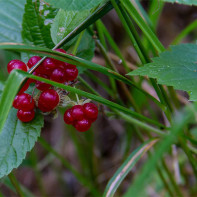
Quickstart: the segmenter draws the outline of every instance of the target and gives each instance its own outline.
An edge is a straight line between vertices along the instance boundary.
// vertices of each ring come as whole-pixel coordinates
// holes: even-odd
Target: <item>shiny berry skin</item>
[[[53,110],[59,103],[60,99],[58,94],[55,90],[51,89],[49,89],[44,91],[43,91],[40,96],[38,102],[38,108],[43,112],[49,112]]]
[[[91,121],[88,119],[83,118],[82,120],[76,121],[74,122],[73,126],[80,132],[84,132],[90,129],[91,125]]]
[[[74,120],[74,119],[71,114],[72,112],[72,108],[71,108],[67,110],[66,110],[64,114],[64,122],[67,124],[73,124]]]
[[[19,60],[13,60],[9,62],[7,66],[7,70],[9,74],[12,70],[17,69],[22,70],[26,72],[27,72],[27,67],[25,63]]]
[[[13,103],[13,107],[17,108],[15,109],[20,109],[24,111],[32,111],[30,110],[34,109],[35,104],[34,100],[33,100],[31,95],[24,93],[21,94],[16,96]]]
[[[92,103],[87,103],[83,105],[84,111],[86,118],[95,120],[97,118],[98,114],[98,109],[96,105]]]
[[[22,121],[23,122],[29,122],[34,119],[35,115],[35,111],[34,110],[28,111],[24,111],[20,109],[19,111],[18,109],[17,115],[18,119]]]
[[[43,61],[42,65],[43,63],[43,67],[47,70],[50,70],[51,72],[56,68],[55,59],[51,58],[47,58]]]
[[[71,114],[75,121],[76,120],[82,120],[84,117],[84,111],[83,106],[79,105],[76,105],[72,107],[72,111]]]
[[[78,75],[78,70],[75,65],[73,65],[65,63],[64,72],[65,72],[65,76],[67,81],[72,81],[76,79]]]
[[[41,81],[36,81],[36,88],[42,91],[44,91],[50,88],[51,86],[51,85]],[[49,79],[49,76],[42,74],[37,74],[37,76],[47,79]]]
[[[33,67],[35,64],[41,60],[41,57],[37,56],[34,56],[30,58],[27,64],[27,65],[29,69]]]
[[[66,82],[66,79],[64,70],[61,68],[57,68],[55,69],[54,69],[51,75],[51,78],[50,79],[57,82],[62,83]]]

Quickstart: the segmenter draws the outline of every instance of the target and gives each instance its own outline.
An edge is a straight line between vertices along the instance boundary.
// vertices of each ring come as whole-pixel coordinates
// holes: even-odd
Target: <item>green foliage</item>
[[[0,135],[0,156],[1,154],[0,161],[0,179],[4,176],[9,174],[13,169],[13,168],[17,168],[22,162],[26,155],[26,153],[32,149],[37,139],[40,135],[40,132],[43,125],[43,116],[40,114],[36,114],[35,119],[29,123],[23,123],[19,120],[18,119],[16,115],[17,111],[16,109],[11,109],[3,129],[1,134]]]
[[[25,6],[25,12],[23,17],[22,32],[22,36],[23,40],[25,43],[29,43],[32,45],[42,46],[45,47],[52,48],[54,45],[51,38],[50,34],[50,30],[51,24],[53,21],[54,16],[55,18],[56,11],[52,8],[45,5],[40,4],[39,0],[34,1],[32,0],[27,0],[27,2]]]
[[[24,11],[25,0],[16,0],[18,1],[12,0],[1,0],[0,3],[0,42],[20,42],[22,41],[21,34],[21,24]]]
[[[99,5],[103,0],[89,0],[91,1],[83,0],[65,0],[67,1],[63,0],[57,0],[59,1],[53,0],[46,0],[46,2],[51,4],[53,6],[57,8],[60,8],[73,11],[81,11],[91,9]]]
[[[197,1],[195,0],[163,0],[161,1],[173,3],[178,3],[188,5],[197,5]]]
[[[172,45],[171,50],[161,53],[159,57],[153,58],[153,62],[145,65],[144,67],[139,68],[136,70],[132,72],[128,73],[128,75],[132,76],[134,75],[147,76],[151,78],[156,78],[159,84],[163,84],[168,86],[172,86],[176,89],[187,91],[190,95],[190,100],[195,101],[197,100],[197,91],[196,87],[197,79],[197,45],[195,44],[180,44],[182,45],[173,46]]]

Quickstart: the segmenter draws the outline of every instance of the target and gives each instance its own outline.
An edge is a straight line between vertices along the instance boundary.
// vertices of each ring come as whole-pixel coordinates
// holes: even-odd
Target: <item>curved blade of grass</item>
[[[196,103],[193,105],[188,105],[182,113],[180,112],[176,114],[175,118],[176,118],[172,125],[172,128],[170,134],[164,138],[162,140],[152,156],[150,158],[145,164],[142,169],[141,172],[136,178],[133,183],[124,196],[125,197],[129,197],[133,196],[134,193],[136,197],[140,197],[141,195],[141,188],[144,188],[149,181],[151,177],[151,175],[156,168],[157,163],[162,159],[164,153],[168,151],[173,143],[175,143],[179,137],[182,133],[184,129],[189,123],[193,123],[196,119],[196,115],[197,107]]]
[[[4,49],[16,51],[16,50],[19,51],[23,52],[36,54],[41,55],[45,55],[63,61],[79,66],[92,70],[94,70],[102,73],[108,76],[123,82],[127,84],[136,88],[137,89],[149,98],[158,105],[161,109],[165,110],[164,107],[164,105],[162,104],[156,99],[148,93],[139,87],[135,85],[135,84],[125,77],[114,71],[110,69],[86,60],[66,54],[61,53],[44,48],[29,46],[21,44],[11,43],[0,43],[0,49]],[[36,65],[30,70],[30,74],[31,73],[40,65]]]
[[[119,168],[113,176],[109,181],[104,192],[104,193],[103,197],[110,197],[114,196],[115,193],[119,186],[127,175],[135,165],[142,156],[159,140],[157,139],[153,139],[153,140],[143,143],[143,144],[130,154],[130,155],[126,160]]]

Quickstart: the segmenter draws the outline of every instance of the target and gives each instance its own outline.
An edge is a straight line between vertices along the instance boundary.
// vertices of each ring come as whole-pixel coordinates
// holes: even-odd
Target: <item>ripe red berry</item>
[[[75,121],[76,120],[82,120],[84,117],[84,110],[82,106],[80,105],[76,105],[72,107],[72,113],[71,114]]]
[[[93,120],[97,119],[98,113],[98,109],[96,105],[92,103],[87,103],[83,105],[84,111],[86,118]]]
[[[51,72],[57,67],[55,63],[55,59],[51,58],[47,58],[43,61],[42,65],[43,63],[43,67],[47,70],[50,70]]]
[[[41,57],[37,56],[34,56],[30,58],[27,64],[27,65],[29,69],[33,67],[35,64],[41,60]]]
[[[59,60],[55,59],[54,59],[55,64],[59,67],[60,67],[65,63]],[[67,52],[63,49],[55,49],[55,51],[66,54]]]
[[[64,114],[64,122],[67,124],[73,124],[74,120],[74,119],[71,114],[72,112],[72,108],[71,108],[67,110],[66,110]]]
[[[36,81],[36,88],[42,91],[44,91],[50,88],[51,86],[51,85],[41,81]],[[49,76],[42,74],[37,74],[37,76],[47,79],[49,79]]]
[[[29,111],[33,109],[34,109],[35,103],[31,95],[24,93],[21,94],[16,96],[13,103],[13,107],[17,108],[15,109],[20,109],[24,111]]]
[[[85,119],[84,117],[84,119],[77,121],[74,122],[74,126],[78,131],[83,132],[84,132],[90,129],[91,125],[91,121],[89,119]]]
[[[7,66],[7,70],[9,74],[13,69],[17,69],[22,70],[26,72],[27,71],[27,67],[25,63],[19,60],[13,60],[9,62]]]
[[[63,49],[56,49],[54,50],[58,52],[65,53],[66,55],[67,52]]]
[[[76,79],[78,75],[78,70],[75,65],[73,65],[65,63],[64,72],[65,72],[65,76],[67,81],[72,81]]]
[[[49,89],[44,91],[43,91],[40,96],[38,102],[38,108],[43,112],[49,112],[53,110],[58,104],[60,100],[58,93],[54,90],[53,89]]]
[[[19,111],[18,109],[17,115],[18,119],[22,121],[23,122],[30,122],[32,119],[33,121],[33,119],[35,116],[35,111],[34,110],[28,111],[24,111],[20,109]]]
[[[51,75],[51,80],[61,83],[67,82],[66,81],[66,79],[64,70],[61,68],[58,68],[54,69]]]

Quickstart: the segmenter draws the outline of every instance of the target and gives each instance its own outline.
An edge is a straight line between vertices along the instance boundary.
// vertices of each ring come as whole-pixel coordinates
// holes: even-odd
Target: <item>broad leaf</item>
[[[56,44],[58,43],[72,31],[87,18],[90,14],[91,13],[90,10],[80,11],[65,11],[62,9],[61,8],[55,18],[51,28],[51,35],[54,43]]]
[[[161,1],[173,3],[178,3],[188,5],[197,5],[197,1],[195,0],[163,0]]]
[[[126,160],[120,167],[113,176],[108,183],[104,192],[104,193],[103,197],[110,197],[114,196],[115,193],[119,186],[125,178],[127,175],[132,169],[138,161],[144,154],[145,153],[158,141],[154,139],[155,140],[153,140],[146,142],[143,144],[130,154],[130,155]]]
[[[53,0],[44,0],[48,3],[52,5],[57,8],[60,8],[68,10],[76,11],[76,10],[78,11],[91,9],[97,6],[102,2],[104,1],[102,0],[88,0],[90,1],[84,0],[57,0],[59,1]]]
[[[197,45],[195,44],[182,44],[180,45],[171,47],[171,50],[161,53],[159,57],[153,58],[153,62],[146,65],[132,72],[128,73],[128,75],[134,75],[147,76],[151,78],[156,78],[159,84],[163,84],[169,86],[173,86],[175,89],[187,91],[190,95],[190,100],[195,101],[197,101],[197,90],[196,86],[197,82]]]
[[[23,17],[23,21],[22,28],[23,26],[22,32],[22,36],[23,40],[25,43],[29,43],[33,45],[46,47],[51,49],[54,45],[51,38],[50,34],[50,30],[51,24],[53,21],[54,16],[55,18],[56,11],[52,8],[44,4],[40,4],[39,0],[33,1],[35,0],[27,0],[27,2],[25,6],[25,12]]]
[[[16,0],[18,1],[12,0],[1,0],[0,3],[0,42],[20,42],[22,41],[21,36],[21,27],[22,19],[24,11],[25,0]]]
[[[18,119],[16,115],[17,111],[16,109],[12,108],[9,114],[1,134],[0,135],[0,179],[4,176],[9,174],[13,169],[18,167],[22,162],[25,157],[27,152],[31,150],[35,144],[35,143],[40,135],[40,132],[44,122],[43,120],[43,116],[40,114],[36,114],[34,120],[28,123],[23,123],[19,120]]]

